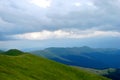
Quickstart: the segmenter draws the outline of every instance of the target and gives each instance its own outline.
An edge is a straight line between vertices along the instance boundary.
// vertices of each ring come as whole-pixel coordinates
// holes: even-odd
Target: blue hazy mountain
[[[49,59],[55,60],[55,61],[63,63],[68,65],[77,66],[91,68],[100,68],[98,69],[105,68],[120,68],[120,49],[108,48],[92,48],[85,46],[81,47],[77,47],[69,48],[61,48],[55,47],[47,48],[43,50],[32,51],[33,54],[39,55],[45,57]]]

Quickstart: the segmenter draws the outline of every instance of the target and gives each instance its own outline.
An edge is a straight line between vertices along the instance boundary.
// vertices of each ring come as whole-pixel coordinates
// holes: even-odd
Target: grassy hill
[[[35,56],[35,55],[30,54],[21,52],[22,51],[16,50],[10,50],[4,53],[5,54],[0,54],[0,80],[110,80],[106,78],[95,74],[93,74],[87,71],[81,70],[83,69],[78,69],[67,66],[50,60]]]
[[[15,56],[24,54],[25,53],[21,51],[16,49],[13,49],[9,50],[3,53],[6,55]]]

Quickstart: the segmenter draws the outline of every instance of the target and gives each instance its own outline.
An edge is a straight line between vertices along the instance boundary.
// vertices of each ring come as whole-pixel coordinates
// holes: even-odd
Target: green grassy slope
[[[14,52],[14,50],[11,51],[9,51],[4,55],[0,54],[0,80],[110,80],[106,78],[95,74],[90,73],[86,71],[73,68],[56,62],[39,57],[35,56],[31,54],[23,53],[21,52],[21,53],[17,53],[21,51],[17,51],[15,52],[18,54],[12,55],[14,54],[10,52]],[[19,55],[20,54],[22,55]]]

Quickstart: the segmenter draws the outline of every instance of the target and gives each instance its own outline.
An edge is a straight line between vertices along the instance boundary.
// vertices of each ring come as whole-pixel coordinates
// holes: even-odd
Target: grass
[[[14,51],[14,50],[6,52],[8,53],[5,54],[7,55],[4,55],[0,54],[0,80],[110,80],[106,78],[95,74],[93,74],[89,72],[85,71],[81,69],[80,70],[75,68],[70,67],[56,62],[46,59],[30,54],[26,53],[23,54],[22,51],[21,53],[17,53],[21,51],[15,51],[15,54]],[[12,53],[10,52],[14,52]],[[12,54],[14,53],[14,55]]]

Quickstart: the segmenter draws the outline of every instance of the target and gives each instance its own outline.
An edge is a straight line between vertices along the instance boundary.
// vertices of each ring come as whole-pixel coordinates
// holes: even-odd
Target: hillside
[[[120,80],[120,75],[119,77],[120,73],[120,69],[111,68],[105,69],[100,69],[102,70],[98,69],[86,68],[82,67],[72,66],[73,67],[79,69],[85,70],[90,72],[93,73],[103,76],[107,77],[113,80]]]
[[[21,51],[15,50],[10,50],[6,52],[4,53],[6,54],[0,54],[0,80],[110,80],[101,76],[96,75],[83,70],[79,70],[62,64],[46,59],[32,55],[33,54],[23,53]],[[16,52],[16,56],[11,53],[12,52],[16,51],[14,52]],[[20,52],[22,53],[19,53]]]
[[[31,52],[31,53],[45,57],[56,61],[59,62],[69,65],[82,67],[91,68],[99,69],[110,68],[120,68],[120,63],[119,65],[120,60],[119,55],[120,57],[120,49],[111,49],[107,48],[109,49],[99,48],[92,48],[85,46],[84,47],[80,47],[66,48],[49,48],[42,50],[35,51]]]
[[[0,50],[0,54],[1,53],[5,51]]]

